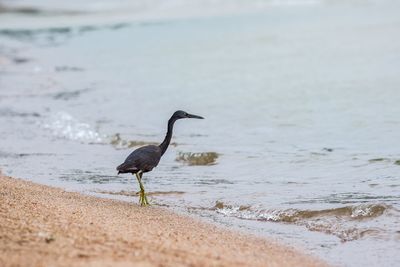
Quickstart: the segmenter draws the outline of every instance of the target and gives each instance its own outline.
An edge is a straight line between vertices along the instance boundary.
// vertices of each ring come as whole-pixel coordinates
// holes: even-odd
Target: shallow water
[[[204,116],[205,120],[177,121],[173,143],[156,169],[143,177],[152,202],[261,235],[276,237],[290,244],[302,246],[332,263],[347,266],[397,266],[400,262],[400,195],[398,134],[400,130],[400,74],[399,4],[394,1],[258,1],[252,4],[235,0],[221,12],[215,12],[216,7],[226,7],[227,1],[194,1],[190,4],[168,0],[164,6],[157,1],[121,7],[119,2],[89,1],[82,6],[76,1],[58,7],[45,0],[35,2],[23,1],[0,15],[0,168],[7,174],[73,190],[137,202],[135,178],[116,174],[115,167],[138,145],[158,143],[164,138],[167,120],[174,110],[181,109]],[[41,12],[17,12],[23,3]]]

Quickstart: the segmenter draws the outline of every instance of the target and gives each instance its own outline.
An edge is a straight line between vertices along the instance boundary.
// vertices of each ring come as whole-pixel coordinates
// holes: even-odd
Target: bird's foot
[[[142,206],[149,206],[150,204],[148,200],[145,192],[143,191],[142,190],[139,194],[139,204]]]

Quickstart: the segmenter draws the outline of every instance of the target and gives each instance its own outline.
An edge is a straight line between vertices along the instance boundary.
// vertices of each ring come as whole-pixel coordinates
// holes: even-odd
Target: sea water
[[[400,4],[393,1],[223,1],[71,1],[62,4],[44,1],[4,1],[0,8],[0,168],[5,174],[76,191],[138,203],[137,184],[132,175],[117,175],[115,169],[133,149],[141,145],[160,143],[165,136],[167,119],[177,109],[204,116],[206,120],[180,120],[175,125],[173,142],[156,169],[144,175],[144,183],[153,203],[258,235],[276,238],[288,244],[303,248],[333,264],[344,266],[396,266],[400,264],[400,142]]]

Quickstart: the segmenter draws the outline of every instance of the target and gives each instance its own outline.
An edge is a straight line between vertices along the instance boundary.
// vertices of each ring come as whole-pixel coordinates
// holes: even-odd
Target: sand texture
[[[135,204],[87,196],[12,178],[0,176],[0,266],[149,266],[326,266],[323,262],[295,250],[270,241],[249,236],[198,221],[192,218],[178,215],[158,207],[141,207]]]

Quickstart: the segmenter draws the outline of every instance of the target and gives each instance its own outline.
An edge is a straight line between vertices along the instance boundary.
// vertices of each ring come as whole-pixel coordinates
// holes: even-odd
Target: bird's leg
[[[140,182],[141,188],[143,192],[143,194],[145,205],[150,205],[150,204],[147,198],[144,188],[143,184],[141,182],[142,177],[143,173],[144,172],[140,172]]]
[[[140,191],[139,194],[139,204],[142,204],[143,197],[142,196],[142,191]],[[135,174],[137,179],[139,183],[139,187],[140,185],[140,178],[136,172]]]
[[[141,206],[145,206],[149,205],[149,203],[146,196],[144,187],[141,181],[142,176],[143,174],[142,172],[138,172],[137,174],[136,172],[136,176],[139,183],[140,189],[141,190],[140,193],[139,202]]]
[[[145,205],[144,200],[144,190],[143,186],[141,182],[141,177],[139,173],[137,173],[135,174],[138,181],[140,187],[139,198],[139,203],[142,207],[143,206]]]

